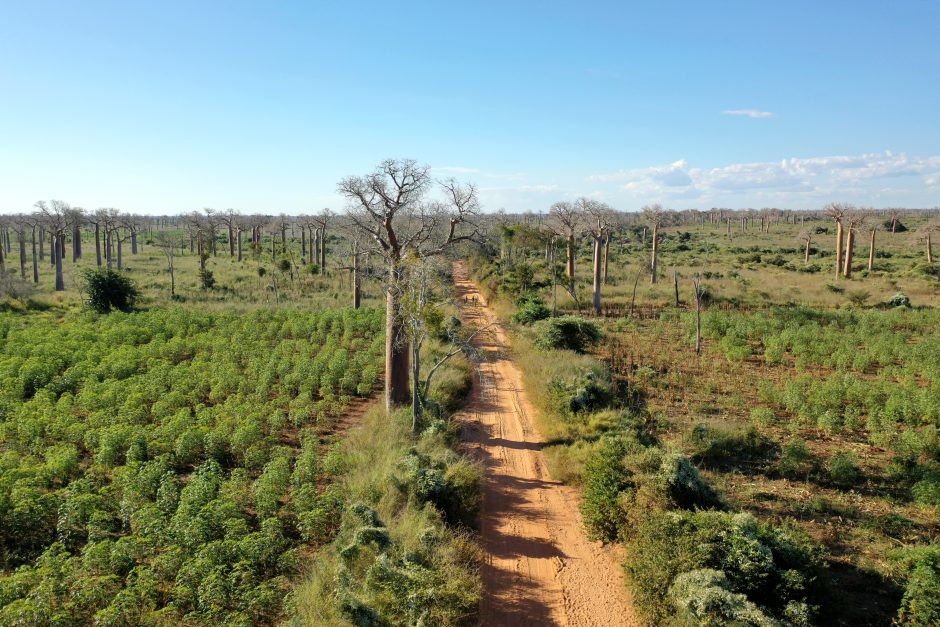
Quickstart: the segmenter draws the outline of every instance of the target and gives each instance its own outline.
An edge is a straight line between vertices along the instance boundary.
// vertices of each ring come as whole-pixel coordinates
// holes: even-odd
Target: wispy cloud
[[[721,111],[722,115],[739,116],[754,118],[768,118],[773,116],[773,112],[764,111],[756,109],[730,109]]]

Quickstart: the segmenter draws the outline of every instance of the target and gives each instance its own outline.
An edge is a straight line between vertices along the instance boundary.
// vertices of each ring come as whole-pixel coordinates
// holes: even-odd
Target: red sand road
[[[498,324],[479,335],[477,345],[489,358],[478,366],[470,401],[460,416],[467,448],[481,460],[485,469],[480,525],[481,541],[485,556],[482,572],[484,594],[480,623],[486,626],[509,625],[551,625],[594,626],[637,625],[621,569],[610,548],[587,540],[581,521],[578,492],[549,478],[541,448],[542,442],[533,421],[534,410],[523,389],[519,370],[506,354],[507,336]],[[460,261],[453,266],[456,288],[465,323],[479,327],[496,321],[495,314],[485,303]]]

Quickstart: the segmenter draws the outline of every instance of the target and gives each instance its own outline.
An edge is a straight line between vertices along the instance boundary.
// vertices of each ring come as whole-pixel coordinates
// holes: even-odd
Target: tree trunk
[[[175,269],[173,264],[171,260],[169,268],[171,276],[171,297],[175,296]]]
[[[569,280],[570,291],[574,292],[575,277],[574,244],[574,237],[573,233],[569,233],[566,244],[567,259],[566,262],[566,275]]]
[[[45,262],[45,231],[44,227],[40,227],[39,234],[39,258],[40,262]]]
[[[322,274],[326,274],[326,261],[327,257],[326,236],[326,226],[322,226],[322,231],[320,251],[320,269]]]
[[[109,228],[106,232],[106,265],[108,270],[112,270],[112,232]]]
[[[385,370],[385,396],[387,413],[391,413],[394,408],[408,403],[410,394],[408,385],[409,373],[409,346],[406,334],[397,314],[398,308],[398,288],[401,271],[397,261],[391,261],[389,268],[389,285],[386,291],[386,324],[385,353],[386,357]]]
[[[609,256],[610,234],[607,234],[604,240],[603,270],[603,284],[606,285],[608,284],[608,266]]]
[[[138,253],[137,233],[134,229],[131,232],[131,255],[137,255]]]
[[[695,294],[696,318],[696,330],[695,349],[697,354],[701,354],[701,291],[700,282],[697,278],[693,283]]]
[[[197,239],[197,252],[199,259],[199,265],[201,271],[205,271],[206,267],[206,256],[204,253],[202,236],[200,235]]]
[[[411,371],[412,383],[411,399],[412,409],[412,433],[417,434],[421,426],[423,411],[423,405],[420,387],[420,345],[417,343],[413,343],[411,349],[412,357]]]
[[[230,257],[235,257],[235,247],[233,227],[230,225],[228,225],[228,238],[230,253]]]
[[[891,228],[891,232],[896,234],[896,230],[898,219],[895,215],[893,218],[892,216]]]
[[[306,228],[301,228],[301,232],[302,256],[305,260],[307,258],[306,245]]]
[[[53,256],[55,264],[55,291],[64,291],[65,287],[64,284],[62,260],[62,248],[60,244],[63,238],[61,234],[57,233],[53,238],[52,256]]]
[[[601,289],[602,267],[602,250],[601,239],[595,236],[594,241],[593,268],[593,308],[596,316],[601,316]]]
[[[122,243],[123,239],[119,236],[117,239],[117,267],[118,271],[121,271],[123,267],[122,262]]]
[[[353,300],[353,309],[359,309],[361,304],[361,280],[359,270],[359,265],[358,242],[354,243],[352,266],[352,278]]]
[[[25,233],[21,231],[22,232],[18,232],[18,238],[20,257],[21,278],[25,281],[26,279],[26,269],[27,261],[26,248]]]
[[[674,271],[674,280],[675,302],[675,306],[678,307],[680,306],[679,291],[678,275],[678,271]]]
[[[237,244],[237,259],[240,263],[243,259],[242,238],[242,232],[240,228],[236,232]]]
[[[32,256],[33,276],[33,280],[35,284],[39,284],[39,277],[37,257],[36,227],[34,226],[32,229]]]
[[[841,274],[843,261],[844,233],[842,222],[837,222],[836,247],[836,274],[837,278]]]
[[[808,264],[810,256],[811,240],[807,239],[805,247],[804,264]]]
[[[873,271],[874,264],[875,250],[875,246],[876,230],[872,229],[870,232],[870,245],[869,250],[868,263],[867,268],[869,272]]]
[[[97,266],[100,267],[102,266],[102,257],[100,235],[100,225],[96,223],[95,226],[95,238],[96,260]]]
[[[930,231],[928,231],[926,237],[927,259],[927,263],[933,263],[932,244]]]
[[[658,260],[658,224],[654,224],[652,232],[652,244],[651,267],[651,284],[657,284]]]
[[[81,256],[82,252],[81,247],[81,228],[77,225],[73,225],[72,234],[73,239],[72,248],[73,263],[78,260]]]
[[[854,251],[855,233],[855,229],[849,228],[846,239],[846,250],[844,263],[843,274],[846,278],[850,278],[852,273],[852,264]]]
[[[319,266],[320,264],[320,250],[321,246],[320,235],[320,230],[318,226],[314,230],[314,237],[315,239],[313,251],[313,255],[314,259],[313,262]]]

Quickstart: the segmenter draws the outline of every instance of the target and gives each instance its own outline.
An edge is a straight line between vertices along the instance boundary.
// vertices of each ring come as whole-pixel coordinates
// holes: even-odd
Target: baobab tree
[[[877,231],[881,230],[881,225],[873,214],[866,222],[866,225],[869,232],[869,251],[867,269],[869,272],[873,271],[874,267],[876,236]]]
[[[940,221],[931,221],[922,227],[921,231],[923,235],[922,240],[926,247],[927,263],[933,263],[934,260],[932,248],[932,234],[940,231]]]
[[[566,275],[569,281],[569,292],[573,295],[575,291],[575,236],[581,222],[582,217],[578,209],[572,202],[557,202],[550,207],[550,218],[557,231],[566,240]]]
[[[51,252],[55,269],[55,291],[64,291],[63,262],[65,232],[69,224],[69,204],[62,201],[52,200],[48,204],[43,201],[39,201],[35,205],[41,214],[47,229],[52,237],[52,247]]]
[[[608,236],[612,219],[613,209],[604,203],[581,197],[576,202],[577,209],[588,221],[588,230],[593,240],[593,292],[592,303],[595,315],[600,316],[601,310],[602,261],[604,242]]]
[[[896,233],[899,220],[903,212],[900,208],[890,208],[886,211],[890,220],[890,230],[892,234]]]
[[[661,205],[657,204],[643,206],[641,210],[643,217],[649,224],[652,228],[652,247],[650,267],[651,271],[651,284],[657,283],[658,265],[658,240],[659,230],[666,220],[667,212]]]
[[[325,274],[326,270],[327,249],[326,244],[327,232],[327,228],[332,221],[333,213],[327,208],[319,215],[312,218],[317,225],[316,248],[316,263],[319,265],[321,273]]]
[[[802,228],[797,238],[805,244],[804,253],[804,264],[808,264],[810,256],[812,244],[814,240],[814,233],[812,228]]]
[[[409,401],[409,343],[399,309],[405,269],[404,262],[407,256],[422,259],[442,253],[458,242],[470,239],[476,233],[472,220],[478,209],[476,190],[472,185],[461,185],[452,179],[439,184],[447,199],[444,203],[428,202],[425,197],[432,183],[428,167],[419,165],[413,160],[386,160],[371,173],[364,176],[350,176],[339,182],[338,190],[349,202],[347,213],[349,220],[374,243],[371,249],[382,255],[387,266],[386,299],[385,395],[387,412]]]
[[[830,203],[823,208],[823,213],[836,222],[837,229],[836,236],[836,260],[835,267],[836,275],[839,276],[843,272],[844,230],[844,222],[846,215],[855,210],[851,205],[844,203]]]
[[[846,278],[850,278],[852,274],[852,266],[854,254],[854,249],[856,237],[858,230],[863,227],[865,218],[864,214],[856,210],[846,213],[843,218],[843,221],[846,234],[846,245],[843,275]]]

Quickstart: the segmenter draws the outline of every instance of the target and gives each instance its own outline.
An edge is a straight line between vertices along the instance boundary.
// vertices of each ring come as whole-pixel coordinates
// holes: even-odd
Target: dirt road
[[[574,626],[637,625],[619,565],[607,548],[587,540],[581,522],[577,492],[549,478],[541,448],[541,440],[533,421],[534,410],[521,386],[520,372],[504,351],[508,341],[501,326],[480,334],[478,345],[490,358],[479,366],[470,401],[460,416],[467,445],[486,466],[480,524],[482,545],[486,556],[482,571],[485,592],[481,617],[482,625],[569,625]],[[487,307],[459,261],[453,266],[457,292],[467,325],[480,326],[496,321],[495,313]]]

